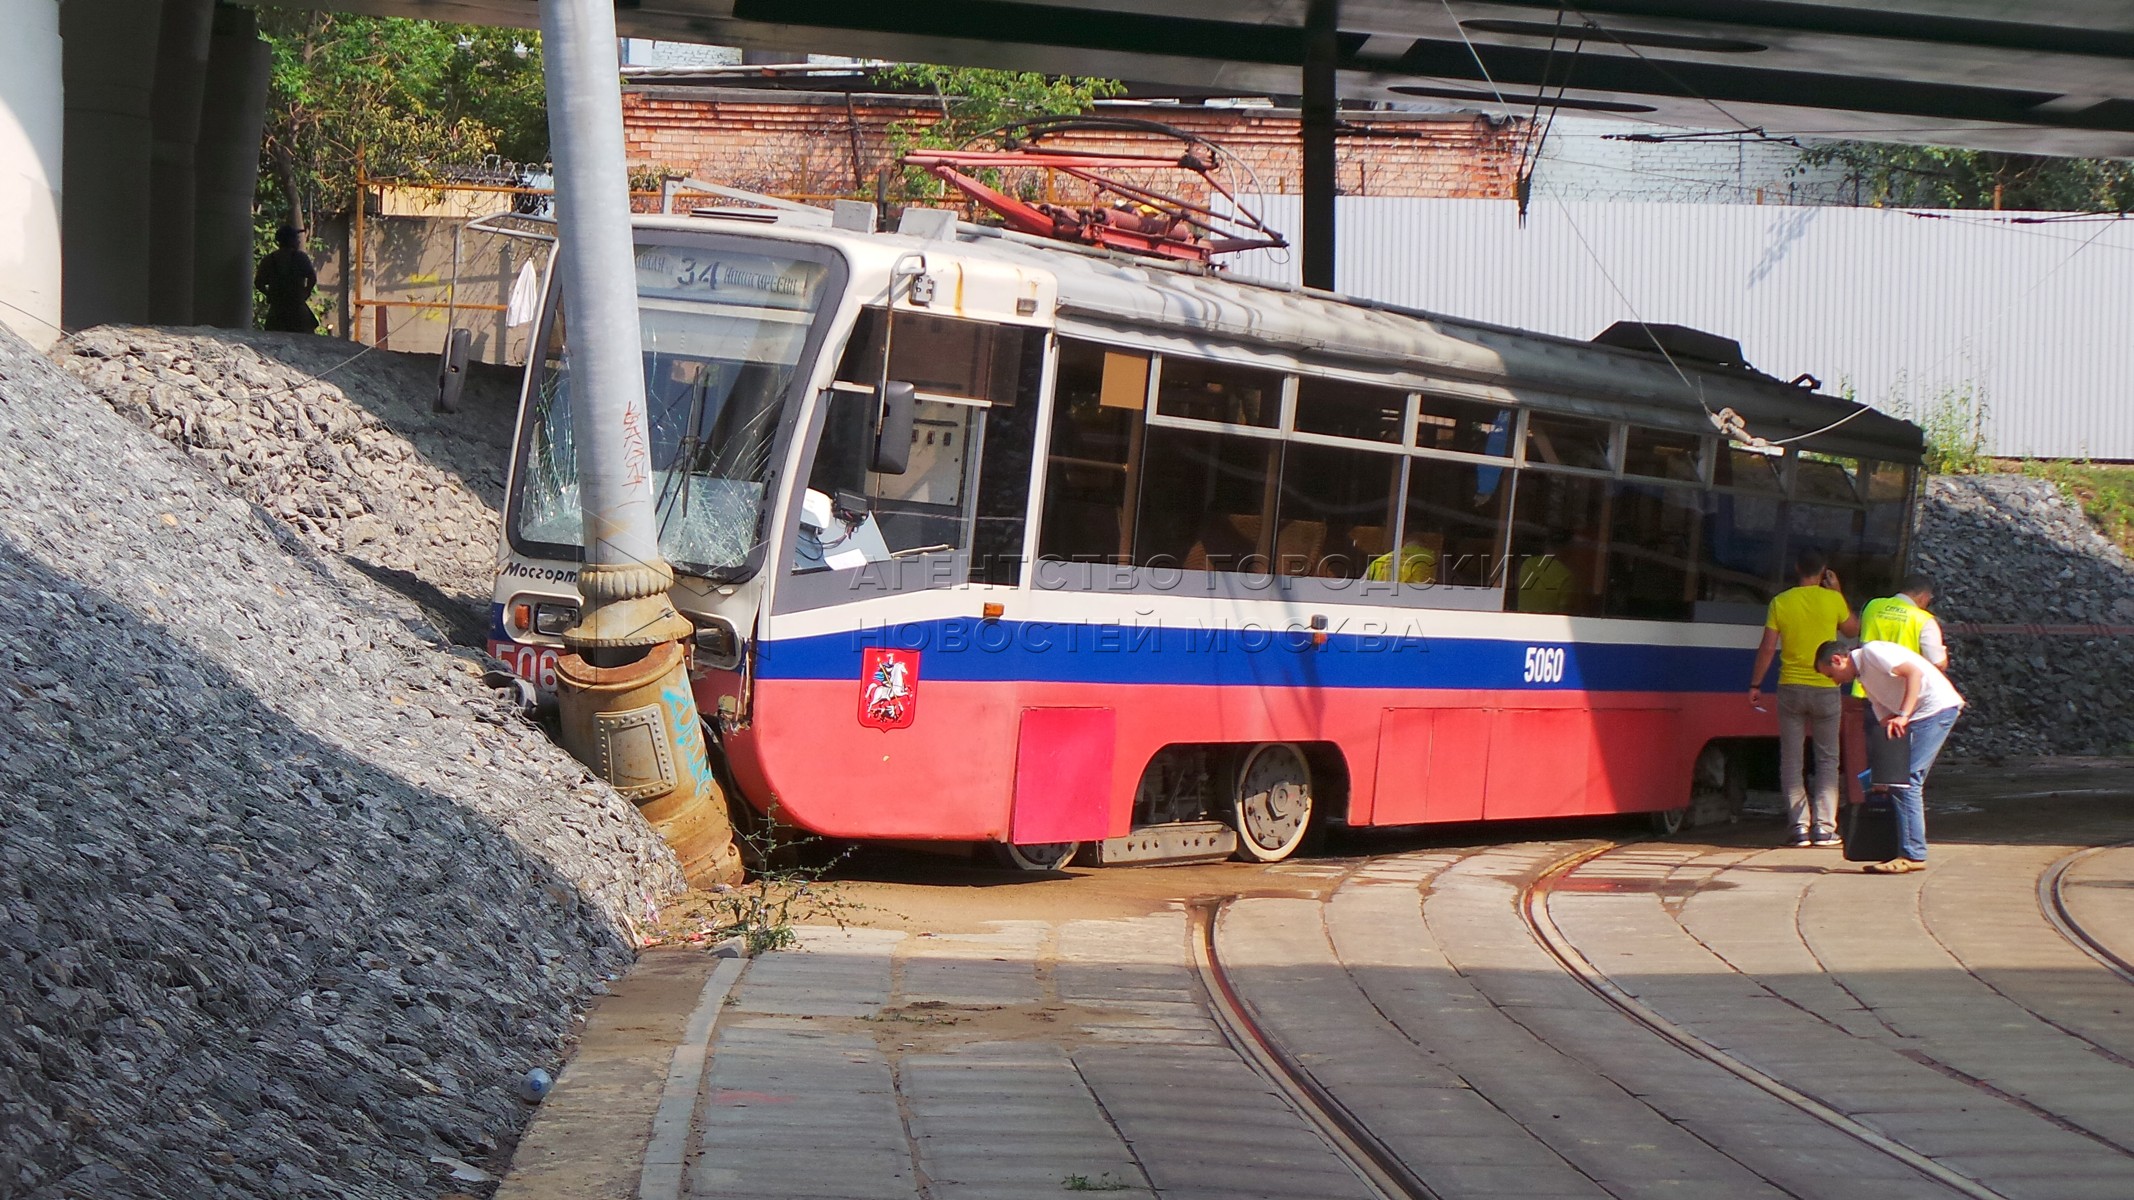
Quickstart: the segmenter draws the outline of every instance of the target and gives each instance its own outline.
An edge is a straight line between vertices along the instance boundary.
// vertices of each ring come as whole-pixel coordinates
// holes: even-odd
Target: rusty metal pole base
[[[701,888],[740,882],[744,875],[723,792],[714,776],[688,678],[682,644],[670,642],[655,646],[639,661],[616,667],[594,666],[574,652],[560,657],[557,672],[561,739],[565,748],[634,804],[677,855],[689,884]]]

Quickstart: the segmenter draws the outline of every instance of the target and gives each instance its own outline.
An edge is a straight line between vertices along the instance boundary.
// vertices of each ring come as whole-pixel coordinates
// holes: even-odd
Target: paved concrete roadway
[[[1142,1196],[1332,1198],[1366,1195],[1353,1174],[1271,1089],[1228,1050],[1201,1008],[1188,962],[1185,915],[1173,912],[1136,920],[1061,923],[999,922],[992,933],[919,937],[865,930],[811,931],[801,952],[769,956],[753,965],[720,1020],[699,1121],[703,1152],[687,1181],[686,1196],[808,1200],[1016,1200],[1087,1189]]]
[[[1570,1197],[2134,1198],[2134,986],[2060,933],[2040,905],[2039,880],[2065,859],[2066,915],[2122,956],[2134,957],[2134,848],[2070,853],[2134,836],[2124,794],[2045,805],[2014,825],[1938,820],[1978,835],[1937,842],[1930,871],[1905,877],[1864,877],[1827,851],[1765,849],[1769,827],[1745,827],[1727,843],[1634,844],[1608,850],[1558,880],[1544,910],[1577,959],[1677,1038],[1629,1016],[1552,954],[1520,908],[1528,883],[1548,866],[1600,843],[1592,825],[1565,825],[1556,840],[1422,849],[1226,873],[1238,893],[1217,924],[1216,948],[1240,996],[1265,1033],[1441,1198]],[[612,1159],[643,1168],[628,1191],[586,1150],[587,1096],[603,1131],[622,1126],[617,1097],[647,1094],[574,1064],[523,1145],[501,1200],[638,1196],[642,1200],[1016,1200],[1091,1191],[1146,1197],[1334,1200],[1377,1195],[1312,1124],[1225,1042],[1195,979],[1184,904],[1139,915],[1059,913],[948,931],[808,929],[799,948],[712,973],[693,1021],[645,1022],[675,1046],[651,1145],[602,1132]],[[1091,896],[1130,878],[1145,894],[1152,874],[1111,872],[1070,881]],[[1204,892],[1210,875],[1178,873],[1178,897]]]

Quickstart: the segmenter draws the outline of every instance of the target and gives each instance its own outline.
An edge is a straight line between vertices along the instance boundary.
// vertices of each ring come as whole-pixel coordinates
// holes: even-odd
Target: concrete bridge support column
[[[1305,60],[1302,73],[1301,140],[1303,230],[1301,263],[1302,281],[1307,287],[1332,290],[1336,287],[1337,128],[1338,106],[1335,65],[1338,48],[1338,0],[1311,0],[1307,9],[1305,31]]]
[[[195,238],[196,144],[199,136],[214,0],[164,0],[151,104],[153,131],[149,185],[151,195],[149,285],[150,319],[157,324],[182,325],[193,323]]]
[[[259,38],[253,10],[225,4],[215,6],[196,152],[192,320],[199,324],[248,329],[253,323],[253,209],[271,65],[268,45]]]
[[[161,0],[65,0],[61,13],[65,91],[63,246],[66,272],[62,322],[70,329],[110,322],[145,322],[149,317],[151,222],[150,163],[154,132],[151,107],[161,25]]]
[[[0,0],[0,121],[0,322],[40,349],[59,337],[62,318],[61,207],[64,96],[62,80],[59,5],[57,0]]]

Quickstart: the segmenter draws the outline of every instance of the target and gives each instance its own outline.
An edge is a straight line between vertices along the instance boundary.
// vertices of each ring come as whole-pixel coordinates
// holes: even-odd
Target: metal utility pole
[[[557,667],[564,746],[632,800],[674,848],[692,884],[737,881],[740,869],[722,792],[712,772],[682,644],[695,628],[669,601],[674,572],[659,550],[644,386],[614,13],[609,0],[541,0],[545,77],[554,164],[562,298],[569,330],[566,354],[583,531],[580,619],[562,637],[568,651]]]
[[[562,297],[569,323],[568,345],[573,427],[584,527],[584,560],[579,580],[584,606],[579,625],[564,637],[575,650],[645,647],[687,635],[691,629],[666,600],[673,573],[658,549],[648,438],[613,9],[598,0],[541,0],[541,16],[562,270]]]
[[[1334,290],[1336,282],[1336,223],[1337,161],[1335,137],[1338,100],[1335,67],[1338,50],[1338,0],[1311,0],[1305,18],[1301,117],[1303,226],[1302,249],[1302,282],[1309,287]]]

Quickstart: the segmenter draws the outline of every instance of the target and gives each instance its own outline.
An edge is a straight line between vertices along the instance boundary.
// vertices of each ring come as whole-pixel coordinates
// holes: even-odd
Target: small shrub
[[[1989,396],[1983,385],[1967,382],[1946,385],[1916,407],[1899,380],[1894,397],[1884,406],[1892,415],[1917,421],[1923,432],[1927,470],[1935,474],[1952,475],[1980,474],[1992,470],[1987,433],[1990,420]]]

